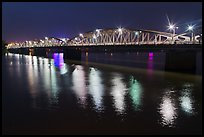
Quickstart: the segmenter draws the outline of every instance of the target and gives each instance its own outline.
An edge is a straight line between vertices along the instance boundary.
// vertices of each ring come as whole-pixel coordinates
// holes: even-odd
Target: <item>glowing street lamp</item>
[[[178,29],[178,27],[175,27],[175,24],[169,24],[168,28],[170,31],[171,29],[173,33],[172,34],[172,45],[174,42],[175,29]]]
[[[99,33],[100,31],[100,29],[96,29],[96,32]]]
[[[118,28],[119,35],[120,34],[122,34],[123,29],[122,28]]]
[[[193,31],[194,27],[195,26],[189,25],[188,28],[189,31]]]
[[[188,26],[187,30],[191,32],[191,41],[194,42],[194,36],[193,32],[194,28],[194,25],[188,25]]]
[[[81,33],[78,35],[83,38],[83,34]]]

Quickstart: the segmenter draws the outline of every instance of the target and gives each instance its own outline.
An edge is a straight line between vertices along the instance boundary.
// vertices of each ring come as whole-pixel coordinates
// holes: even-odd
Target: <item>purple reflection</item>
[[[63,53],[54,53],[53,56],[54,61],[54,65],[59,68],[62,68],[64,64]]]
[[[148,60],[147,65],[147,69],[148,75],[150,75],[151,76],[153,72],[153,56],[154,56],[153,52],[149,52]]]
[[[151,52],[150,51],[148,60],[152,60],[151,61],[153,60],[153,56],[154,56],[153,52]]]

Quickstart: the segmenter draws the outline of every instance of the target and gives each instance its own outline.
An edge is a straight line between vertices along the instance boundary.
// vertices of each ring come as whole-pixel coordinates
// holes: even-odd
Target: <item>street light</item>
[[[96,32],[99,33],[100,31],[100,29],[96,29]]]
[[[119,35],[120,34],[122,34],[123,28],[118,28]]]
[[[83,34],[81,33],[78,35],[83,38]]]
[[[193,32],[194,28],[194,25],[188,25],[188,26],[187,30],[191,32],[191,42],[195,43],[194,42],[194,36]]]
[[[174,42],[175,30],[176,29],[178,29],[178,27],[175,27],[175,24],[169,24],[168,28],[170,31],[171,29],[173,33],[172,34],[172,45]]]

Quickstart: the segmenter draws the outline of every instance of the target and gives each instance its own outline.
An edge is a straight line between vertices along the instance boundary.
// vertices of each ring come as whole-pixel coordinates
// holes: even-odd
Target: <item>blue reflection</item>
[[[63,54],[64,53],[54,53],[53,56],[54,61],[54,65],[58,68],[60,68],[64,65]]]
[[[140,105],[141,107],[142,92],[143,92],[142,89],[141,84],[135,79],[134,78],[132,75],[129,82],[130,84],[130,88],[129,90],[133,105],[135,110],[139,110]]]
[[[55,67],[56,67],[60,70],[60,74],[62,75],[67,73],[68,71],[67,66],[64,62],[63,53],[54,53],[53,55],[54,63]]]

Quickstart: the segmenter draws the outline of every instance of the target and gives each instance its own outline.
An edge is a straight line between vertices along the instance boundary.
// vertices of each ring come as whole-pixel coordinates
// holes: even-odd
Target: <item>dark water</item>
[[[177,73],[172,73],[161,71],[156,71],[151,67],[155,65],[153,62],[149,64],[150,69],[124,69],[123,67],[94,64],[72,62],[68,61],[64,62],[63,58],[63,54],[53,54],[53,59],[49,59],[40,57],[15,54],[9,53],[2,57],[2,82],[3,86],[2,91],[2,126],[3,134],[202,134],[202,75],[196,75]],[[159,67],[162,70],[164,62],[160,61]]]

